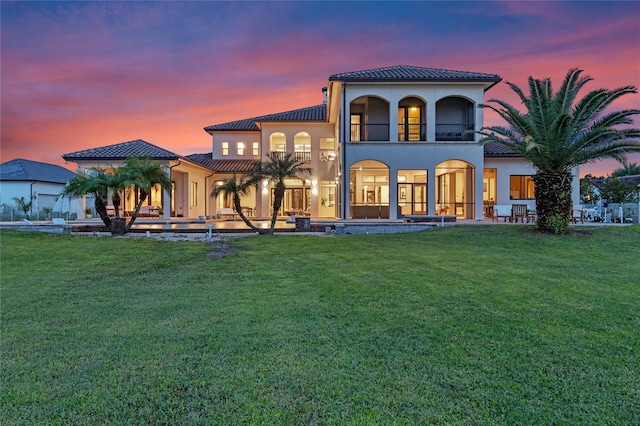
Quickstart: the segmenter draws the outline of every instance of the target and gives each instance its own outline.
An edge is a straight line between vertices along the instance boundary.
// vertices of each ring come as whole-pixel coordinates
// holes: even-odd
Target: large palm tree
[[[526,96],[519,87],[511,83],[507,83],[518,96],[526,111],[522,112],[505,101],[492,99],[487,102],[497,103],[498,107],[483,104],[479,106],[494,111],[507,122],[508,126],[493,126],[483,127],[480,132],[483,136],[481,143],[496,142],[503,145],[532,163],[537,172],[533,177],[539,229],[550,232],[567,232],[570,219],[572,204],[571,192],[572,184],[572,169],[579,165],[607,158],[624,159],[627,153],[640,151],[640,129],[619,126],[633,125],[633,116],[640,113],[638,109],[611,111],[607,108],[621,96],[638,93],[634,86],[625,86],[613,90],[603,89],[593,90],[578,100],[578,92],[593,78],[581,75],[583,70],[575,68],[569,70],[558,92],[553,94],[550,78],[538,79],[528,78],[529,92]]]
[[[128,157],[122,167],[114,171],[98,169],[89,169],[86,175],[78,174],[63,188],[62,195],[66,196],[79,197],[91,193],[95,199],[95,205],[96,211],[107,228],[114,235],[122,235],[128,232],[138,215],[141,207],[150,192],[152,187],[158,184],[165,190],[171,189],[171,181],[162,165],[147,158]],[[120,215],[121,193],[124,189],[131,186],[139,191],[139,199],[130,221],[126,224],[126,219]],[[114,207],[115,217],[111,219],[107,212],[108,197],[111,192],[111,202]]]
[[[245,224],[255,232],[264,233],[264,230],[257,228],[244,214],[241,205],[241,197],[246,195],[251,187],[257,187],[257,177],[250,176],[248,177],[237,177],[234,173],[232,176],[221,180],[221,184],[214,184],[211,194],[214,198],[221,194],[232,197],[235,211],[236,211]]]
[[[112,231],[112,222],[107,212],[108,196],[110,189],[112,193],[112,202],[114,206],[116,217],[119,217],[119,213],[120,197],[118,193],[123,184],[123,180],[121,176],[116,176],[111,172],[99,169],[89,169],[86,174],[78,174],[72,179],[68,183],[63,189],[61,195],[79,198],[87,194],[93,195],[95,208],[97,213],[109,231]]]
[[[138,202],[129,222],[127,223],[125,232],[128,232],[137,218],[141,208],[154,186],[159,185],[163,190],[170,191],[172,185],[171,180],[166,171],[164,166],[148,157],[128,157],[125,161],[124,165],[117,171],[123,174],[127,186],[133,185],[139,192]]]
[[[301,175],[312,173],[312,169],[308,167],[303,167],[303,161],[297,160],[289,153],[272,152],[269,156],[268,161],[258,164],[254,176],[258,179],[267,179],[275,185],[274,190],[273,211],[271,219],[269,234],[273,234],[278,214],[279,213],[286,190],[285,179],[296,178],[301,178]]]

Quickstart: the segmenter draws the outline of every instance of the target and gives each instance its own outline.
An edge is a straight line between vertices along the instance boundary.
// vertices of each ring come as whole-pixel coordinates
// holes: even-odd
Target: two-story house
[[[185,217],[214,216],[223,208],[233,207],[230,198],[219,195],[216,199],[196,202],[189,197],[207,198],[214,186],[227,176],[249,173],[256,161],[266,161],[271,153],[290,153],[314,171],[311,175],[288,181],[281,214],[309,215],[316,218],[363,219],[394,219],[408,215],[444,215],[467,219],[481,219],[487,216],[494,204],[528,204],[533,210],[535,203],[531,164],[497,144],[480,145],[478,132],[484,123],[482,104],[486,92],[502,80],[498,75],[400,65],[389,67],[332,74],[323,90],[324,100],[320,105],[207,126],[203,129],[212,136],[212,152],[181,157],[174,154],[168,172],[175,183],[174,194],[182,194],[179,201],[171,199],[172,194],[164,194],[165,216],[177,214],[179,207]],[[265,181],[241,199],[241,203],[250,215],[270,217],[274,188]],[[579,189],[576,183],[573,194],[577,204]],[[128,151],[118,144],[120,155],[124,156]],[[63,156],[73,162],[77,154]]]
[[[306,162],[314,173],[305,179],[288,182],[283,208],[285,212],[346,219],[373,218],[395,219],[404,215],[453,215],[459,218],[482,219],[494,204],[524,203],[534,209],[535,201],[531,176],[534,171],[530,164],[496,144],[479,145],[477,132],[483,126],[483,109],[477,107],[483,102],[485,92],[501,81],[499,75],[408,66],[400,66],[332,74],[325,89],[323,104],[301,109],[208,126],[204,129],[213,136],[213,151],[208,165],[221,177],[233,172],[242,173],[250,168],[249,160],[265,160],[270,152],[289,152]],[[243,202],[260,216],[270,216],[272,189],[266,181],[259,190],[247,196]],[[227,206],[229,202],[221,198],[214,203],[218,207]]]

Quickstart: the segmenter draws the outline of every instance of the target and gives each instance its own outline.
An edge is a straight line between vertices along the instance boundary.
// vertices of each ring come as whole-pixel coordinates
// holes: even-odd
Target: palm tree
[[[148,157],[138,158],[140,157],[128,157],[125,161],[124,165],[117,171],[123,174],[124,182],[127,186],[133,185],[139,192],[139,198],[135,209],[130,220],[126,226],[125,232],[128,232],[138,216],[141,208],[152,189],[155,185],[159,185],[163,190],[170,191],[172,183],[170,178],[161,164],[152,160]]]
[[[257,179],[269,179],[275,186],[274,192],[273,209],[269,233],[273,234],[279,210],[280,210],[285,193],[286,188],[285,179],[292,178],[300,178],[300,174],[312,174],[312,169],[307,167],[302,167],[303,161],[294,159],[291,153],[286,153],[272,152],[269,156],[269,160],[258,165],[253,176]]]
[[[113,233],[112,226],[112,221],[107,212],[107,208],[109,193],[111,191],[111,200],[114,207],[116,218],[120,218],[120,191],[127,185],[123,175],[117,172],[112,172],[100,169],[88,169],[86,175],[82,174],[77,174],[62,190],[62,195],[78,198],[84,195],[89,194],[93,195],[95,208],[102,221],[109,231]]]
[[[171,189],[171,181],[165,172],[164,167],[148,158],[128,157],[123,165],[114,172],[100,169],[90,169],[86,175],[78,174],[63,188],[62,195],[76,197],[80,197],[87,194],[92,194],[95,199],[95,205],[96,211],[107,228],[114,235],[123,235],[128,232],[138,215],[141,207],[153,186],[160,184],[163,189],[167,190]],[[130,221],[126,224],[126,219],[120,215],[121,198],[120,193],[126,188],[132,186],[138,190],[140,196],[135,210]],[[108,196],[111,192],[111,201],[114,207],[115,217],[111,219],[107,212]]]
[[[232,177],[226,178],[221,181],[221,185],[214,185],[211,194],[214,198],[221,194],[232,197],[235,211],[236,211],[245,224],[255,232],[264,233],[264,230],[257,228],[243,213],[241,205],[241,196],[245,196],[252,186],[257,188],[258,179],[255,177],[237,177],[234,173]]]
[[[539,229],[548,232],[567,232],[572,206],[571,190],[572,186],[572,168],[583,164],[606,158],[624,159],[627,153],[640,152],[640,129],[618,127],[633,124],[633,116],[640,113],[639,109],[627,109],[619,111],[604,112],[614,101],[624,95],[638,93],[635,86],[626,86],[612,90],[600,89],[589,92],[582,99],[577,100],[578,92],[593,78],[581,75],[583,71],[576,68],[569,70],[558,92],[553,94],[550,78],[536,79],[528,77],[530,95],[525,95],[519,87],[511,83],[507,83],[518,96],[526,109],[525,114],[503,100],[492,99],[487,102],[496,103],[499,107],[484,104],[479,107],[492,109],[508,123],[509,127],[497,126],[483,127],[479,133],[483,135],[480,143],[493,142],[501,144],[532,163],[537,172],[533,177]]]
[[[13,197],[13,199],[16,203],[17,208],[24,213],[25,217],[25,219],[29,220],[29,216],[28,214],[30,209],[31,209],[33,204],[33,200],[28,200],[30,201],[25,200],[24,196],[20,196],[22,197]]]
[[[622,167],[617,169],[612,172],[611,177],[616,177],[636,175],[640,175],[640,164],[633,163],[629,163],[625,161],[622,162]]]

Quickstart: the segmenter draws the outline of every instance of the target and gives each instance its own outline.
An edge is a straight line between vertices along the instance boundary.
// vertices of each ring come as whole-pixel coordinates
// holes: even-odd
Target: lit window
[[[197,182],[191,180],[190,185],[190,195],[189,193],[190,205],[191,207],[195,207],[198,205],[197,202]]]
[[[221,146],[222,150],[222,155],[224,156],[228,156],[229,154],[229,142],[222,142]]]
[[[510,178],[510,199],[535,199],[534,188],[534,184],[531,176],[525,175],[511,175]]]
[[[243,156],[244,154],[244,150],[245,146],[244,142],[238,142],[237,145],[237,155],[239,156]]]
[[[253,142],[252,147],[252,155],[255,156],[259,156],[259,142]]]

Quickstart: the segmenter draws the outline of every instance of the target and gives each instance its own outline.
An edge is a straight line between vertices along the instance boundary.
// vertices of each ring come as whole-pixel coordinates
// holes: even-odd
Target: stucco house
[[[76,175],[62,166],[18,158],[0,165],[0,203],[9,206],[15,206],[14,198],[23,198],[27,201],[32,200],[31,214],[41,212],[43,208],[53,208],[63,187]]]
[[[150,156],[166,162],[167,170],[175,184],[172,193],[149,203],[163,203],[165,216],[215,216],[221,209],[232,207],[231,200],[222,196],[210,200],[211,187],[227,176],[249,172],[256,161],[265,161],[271,153],[291,153],[314,171],[309,177],[289,180],[283,204],[283,214],[307,215],[318,218],[360,219],[364,218],[395,219],[408,215],[444,215],[479,220],[488,215],[495,204],[527,204],[532,210],[535,206],[531,164],[497,144],[478,145],[478,132],[484,124],[483,109],[477,107],[485,100],[485,93],[501,81],[501,77],[493,74],[398,65],[389,67],[332,74],[323,90],[323,101],[317,105],[207,126],[203,129],[212,136],[212,151],[182,157],[156,147]],[[117,157],[105,154],[108,147],[64,155],[65,160],[77,162],[80,169],[98,166],[108,167],[130,155],[144,155],[131,148],[142,140],[112,146],[121,148]],[[269,217],[274,189],[266,181],[243,198],[241,203],[249,213],[259,217]],[[579,204],[578,168],[575,169],[574,203]]]

